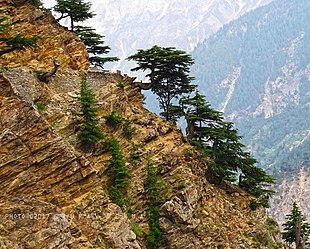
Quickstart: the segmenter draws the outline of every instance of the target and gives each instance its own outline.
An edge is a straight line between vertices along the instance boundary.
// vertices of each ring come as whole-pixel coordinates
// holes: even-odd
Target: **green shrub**
[[[125,121],[123,128],[123,133],[124,137],[128,139],[132,139],[132,135],[133,136],[135,132],[135,128],[132,128],[129,121],[127,121],[129,120]]]
[[[30,3],[37,7],[42,7],[42,2],[39,0],[29,0]]]
[[[42,114],[46,111],[47,107],[47,104],[42,102],[36,102],[35,105],[36,108],[39,113]]]
[[[130,156],[132,160],[136,160],[140,159],[140,155],[138,153],[132,152]]]
[[[162,233],[159,226],[159,207],[162,201],[162,194],[163,182],[161,178],[158,173],[158,169],[157,165],[149,162],[147,166],[147,178],[145,183],[145,187],[147,198],[147,202],[148,206],[147,213],[148,221],[150,230],[147,236],[147,240],[148,248],[155,248],[153,249],[159,248],[162,243]]]
[[[255,210],[261,205],[255,200],[251,200],[249,205],[250,209],[254,211]]]
[[[98,108],[96,108],[96,99],[94,93],[89,85],[86,81],[86,77],[83,75],[81,82],[80,97],[79,97],[81,108],[80,115],[83,119],[82,123],[80,127],[79,138],[81,142],[83,147],[87,147],[101,140],[104,136],[100,129],[99,124],[99,118],[97,114]]]
[[[131,228],[134,233],[135,233],[137,237],[142,237],[144,233],[143,229],[138,225],[139,224],[133,223]]]
[[[123,121],[123,117],[121,115],[114,111],[111,112],[111,113],[104,116],[105,120],[106,120],[106,124],[110,126],[116,126],[122,123]]]
[[[119,89],[124,89],[125,85],[124,82],[118,82],[117,87],[121,88]]]
[[[129,183],[129,171],[127,165],[126,167],[125,159],[120,146],[118,140],[112,137],[107,143],[109,152],[111,156],[109,163],[108,173],[109,177],[109,185],[108,189],[109,195],[111,200],[125,210],[128,203],[128,200],[124,197],[127,187]]]
[[[245,238],[248,238],[253,236],[252,233],[248,232],[246,232],[243,234]]]
[[[255,223],[253,219],[249,219],[247,222],[248,225],[253,226]]]
[[[275,220],[274,221],[271,217],[267,217],[266,224],[268,232],[269,230],[271,233],[275,233],[274,234],[278,232],[279,230],[278,225]]]
[[[134,211],[133,210],[131,207],[128,207],[129,202],[125,204],[127,205],[125,212],[126,210],[126,213],[129,219],[130,218],[131,218]]]
[[[187,148],[184,152],[184,156],[187,157],[191,157],[195,154],[194,153],[192,150],[188,149]]]
[[[180,181],[178,184],[177,188],[180,189],[186,188],[185,187],[185,182],[184,181]]]
[[[193,163],[187,163],[187,167],[192,170],[194,169],[194,167]]]
[[[131,160],[139,160],[141,156],[140,153],[137,153],[138,148],[137,145],[133,144],[131,150],[132,151],[130,155]]]

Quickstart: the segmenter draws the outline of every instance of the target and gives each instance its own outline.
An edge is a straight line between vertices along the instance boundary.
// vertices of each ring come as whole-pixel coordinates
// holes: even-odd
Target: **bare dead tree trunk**
[[[194,136],[195,132],[195,130],[194,123],[191,121],[187,120],[186,135],[186,137],[187,141],[191,141]]]
[[[298,218],[296,226],[295,235],[295,239],[296,249],[305,249],[305,245],[302,237],[301,230],[301,223],[300,218]]]

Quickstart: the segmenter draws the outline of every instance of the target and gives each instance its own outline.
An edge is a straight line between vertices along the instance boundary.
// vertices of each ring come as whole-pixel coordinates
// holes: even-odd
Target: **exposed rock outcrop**
[[[5,228],[7,232],[3,239],[7,245],[18,246],[25,244],[30,248],[46,248],[42,238],[54,248],[65,248],[73,245],[77,248],[91,248],[95,245],[99,248],[146,248],[146,240],[142,237],[137,237],[131,229],[131,224],[139,224],[145,235],[148,231],[144,185],[146,174],[146,166],[150,160],[159,165],[165,185],[163,196],[164,201],[160,213],[160,224],[165,240],[164,248],[212,248],[218,246],[225,248],[250,248],[254,245],[257,231],[267,231],[266,218],[262,210],[252,211],[249,207],[251,198],[243,192],[237,192],[233,189],[230,193],[212,186],[205,178],[205,171],[207,166],[189,144],[183,143],[181,134],[177,127],[169,124],[142,108],[142,95],[138,92],[130,98],[126,94],[132,90],[131,78],[124,80],[125,89],[117,88],[121,75],[101,73],[101,75],[90,73],[87,78],[96,93],[101,117],[115,110],[131,123],[136,132],[131,140],[125,139],[122,134],[122,127],[112,128],[104,124],[104,118],[99,119],[107,140],[111,136],[119,138],[131,175],[130,185],[127,193],[130,200],[131,218],[121,209],[109,200],[107,190],[107,171],[109,155],[103,143],[99,143],[92,153],[85,154],[78,150],[77,137],[79,118],[79,107],[78,100],[80,77],[74,74],[53,77],[47,85],[38,81],[33,73],[26,69],[12,69],[3,71],[1,77],[0,114],[2,118],[0,122],[1,137],[0,142],[0,188],[1,224],[7,223],[7,216],[12,224],[16,223],[15,213],[23,216],[17,225]],[[36,213],[45,217],[44,222],[33,225],[29,215],[37,209]],[[267,241],[261,244],[258,248],[267,248],[278,241],[269,233]],[[56,241],[47,239],[52,230],[60,236]],[[39,112],[38,103],[44,103],[45,109]],[[134,151],[139,159],[131,159]],[[20,232],[20,228],[27,230],[27,235]],[[190,158],[185,153],[192,149]],[[52,229],[53,224],[58,224],[59,228]],[[47,229],[31,230],[41,226]],[[12,238],[7,234],[17,234]],[[132,143],[137,148],[133,151]],[[7,246],[2,248],[15,248]],[[18,212],[14,210],[19,207]]]
[[[272,230],[263,209],[251,210],[249,206],[252,198],[235,187],[229,192],[211,185],[206,179],[205,174],[208,163],[187,143],[183,142],[180,130],[175,126],[166,122],[142,107],[142,94],[133,84],[134,79],[128,76],[98,71],[88,71],[86,78],[97,96],[99,112],[99,124],[107,139],[114,137],[118,138],[130,173],[130,183],[127,190],[128,204],[123,210],[111,201],[108,195],[108,180],[109,154],[104,141],[98,143],[91,152],[85,153],[80,150],[77,136],[80,122],[79,101],[80,73],[71,68],[83,69],[86,65],[79,46],[75,46],[59,57],[63,65],[61,73],[50,79],[49,84],[40,83],[32,69],[36,67],[45,67],[46,52],[53,58],[58,54],[62,35],[72,35],[59,26],[50,42],[51,47],[44,47],[40,50],[25,52],[29,61],[18,61],[16,53],[1,60],[7,63],[8,69],[1,69],[0,76],[0,247],[4,249],[26,248],[41,249],[91,248],[146,249],[146,235],[149,231],[147,216],[146,192],[144,187],[146,178],[146,167],[151,160],[159,166],[164,185],[159,220],[164,239],[162,248],[272,248],[279,242],[277,226],[273,224]],[[122,126],[112,127],[106,125],[103,116],[115,111],[128,121],[135,132],[131,140],[124,136]],[[35,10],[31,5],[25,4],[16,9],[4,1],[9,11],[17,15],[23,10],[25,14]],[[70,61],[77,53],[79,58],[74,65]],[[118,87],[120,81],[124,84],[124,88]],[[134,226],[140,228],[140,232],[135,231]],[[42,18],[45,26],[48,19]],[[18,23],[22,26],[27,24],[23,22]]]
[[[4,35],[6,36],[21,33],[27,36],[40,36],[42,39],[38,41],[39,47],[33,50],[27,49],[23,51],[17,51],[4,55],[0,57],[0,65],[8,67],[13,67],[26,66],[38,70],[44,70],[49,69],[50,65],[54,58],[58,58],[60,63],[62,66],[60,70],[67,68],[76,69],[87,69],[89,66],[87,49],[78,37],[67,29],[61,26],[56,22],[51,13],[43,11],[24,1],[14,1],[15,5],[9,0],[1,0],[1,15],[8,18],[8,23],[13,26]]]

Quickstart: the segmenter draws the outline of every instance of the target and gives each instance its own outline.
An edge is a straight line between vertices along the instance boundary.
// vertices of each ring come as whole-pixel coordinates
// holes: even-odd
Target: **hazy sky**
[[[49,8],[54,6],[56,1],[52,0],[43,0],[43,3],[45,7]]]

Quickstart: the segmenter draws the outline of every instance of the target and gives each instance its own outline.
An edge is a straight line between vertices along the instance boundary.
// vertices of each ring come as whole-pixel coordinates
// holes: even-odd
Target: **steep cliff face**
[[[26,1],[8,0],[1,0],[1,17],[7,17],[11,28],[3,36],[15,35],[20,33],[26,36],[40,36],[42,39],[38,41],[39,48],[32,50],[26,50],[21,53],[19,52],[14,52],[3,55],[0,59],[1,66],[11,67],[24,66],[38,70],[45,69],[51,67],[53,59],[56,57],[64,68],[68,67],[74,69],[87,69],[89,65],[87,58],[88,54],[83,43],[73,34],[63,27],[58,24],[50,13],[44,13],[43,11],[36,8]]]
[[[116,205],[109,200],[107,192],[107,171],[109,155],[103,144],[99,144],[92,153],[85,154],[77,149],[78,103],[77,99],[80,77],[76,76],[57,76],[47,85],[40,83],[29,69],[11,69],[1,72],[1,100],[0,111],[2,119],[0,123],[1,137],[0,191],[2,248],[17,248],[22,245],[28,248],[67,248],[93,248],[145,248],[145,234],[138,238],[131,230],[131,224],[139,224],[146,234],[148,230],[146,211],[144,183],[146,175],[146,166],[149,159],[161,166],[161,174],[165,182],[164,203],[161,207],[160,223],[169,248],[209,248],[219,246],[226,248],[241,248],[255,245],[259,248],[268,248],[275,243],[274,234],[268,230],[269,222],[261,209],[252,212],[249,206],[251,198],[244,193],[228,185],[229,193],[211,185],[205,180],[204,173],[207,166],[195,152],[189,159],[185,152],[192,149],[189,145],[182,142],[180,131],[142,108],[140,92],[132,86],[132,79],[117,75],[88,72],[88,79],[97,93],[100,109],[104,115],[115,109],[138,130],[131,141],[127,141],[121,134],[121,128],[112,129],[101,122],[106,138],[114,136],[119,138],[131,173],[131,179],[128,194],[133,212],[130,218]],[[131,160],[132,144],[135,144],[141,154],[139,161]],[[46,107],[45,113],[39,113],[34,103],[44,103]],[[126,85],[124,91],[118,88],[117,83],[121,79]]]
[[[8,68],[1,68],[0,79],[0,247],[4,249],[31,248],[84,248],[146,248],[146,234],[148,230],[145,182],[146,178],[146,167],[151,160],[159,166],[164,185],[159,219],[164,238],[164,248],[278,248],[279,236],[277,225],[265,216],[263,209],[259,208],[254,211],[249,208],[252,198],[235,187],[228,184],[219,188],[210,184],[205,177],[207,162],[188,144],[183,142],[181,134],[177,127],[164,121],[152,113],[143,108],[140,90],[129,76],[98,71],[87,71],[87,79],[97,96],[100,119],[100,125],[105,135],[104,141],[98,143],[92,152],[85,153],[79,149],[77,134],[81,120],[79,114],[79,100],[80,72],[72,70],[71,64],[62,59],[62,71],[50,80],[48,84],[38,81],[31,62],[9,60],[9,55],[1,60],[7,62]],[[110,200],[107,189],[108,179],[107,169],[110,156],[105,141],[112,137],[118,138],[130,172],[130,183],[127,190],[129,213],[124,211]],[[126,139],[122,133],[122,125],[115,127],[106,125],[103,116],[114,110],[123,116],[136,131],[131,139]],[[31,58],[43,58],[47,52],[51,58],[59,56],[58,38],[68,31],[59,29],[60,33],[52,37],[50,43],[56,45],[51,50],[43,47],[29,53]],[[14,7],[6,2],[5,7],[15,12],[29,12],[34,8],[28,4]],[[78,47],[71,53],[66,53],[63,58],[68,58],[82,50]],[[48,25],[50,19],[43,17],[42,26]],[[83,55],[77,65],[85,65]],[[141,229],[140,233],[134,234],[134,226]],[[44,59],[37,61],[45,68]],[[133,160],[133,153],[140,156]],[[119,88],[120,82],[126,87]],[[27,25],[21,21],[20,25]],[[19,57],[17,51],[14,56]]]

